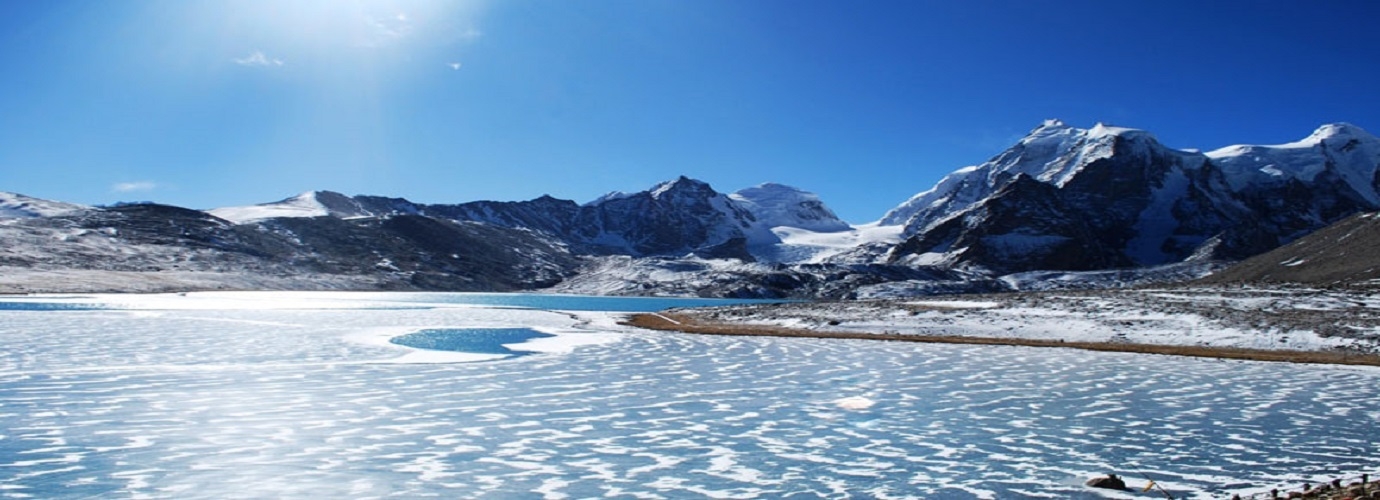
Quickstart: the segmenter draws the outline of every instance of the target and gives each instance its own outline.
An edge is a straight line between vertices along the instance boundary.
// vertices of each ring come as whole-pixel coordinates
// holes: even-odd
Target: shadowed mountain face
[[[1309,286],[1328,287],[1340,286],[1374,288],[1380,285],[1380,254],[1374,250],[1380,247],[1380,213],[1363,213],[1347,218],[1276,249],[1250,258],[1200,281],[1213,284],[1260,283],[1297,284]]]

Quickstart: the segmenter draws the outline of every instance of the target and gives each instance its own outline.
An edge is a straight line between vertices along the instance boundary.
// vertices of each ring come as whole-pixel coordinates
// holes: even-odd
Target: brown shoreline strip
[[[646,329],[708,335],[848,339],[932,343],[1072,348],[1095,351],[1169,355],[1210,358],[1297,363],[1380,366],[1380,356],[1334,351],[1297,351],[1126,343],[1082,342],[1069,342],[1054,340],[960,336],[911,335],[807,330],[773,326],[702,322],[693,316],[677,313],[663,312],[650,314],[636,314],[623,324]]]

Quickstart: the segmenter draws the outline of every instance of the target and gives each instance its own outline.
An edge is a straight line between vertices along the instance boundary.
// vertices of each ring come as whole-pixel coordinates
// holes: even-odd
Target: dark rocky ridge
[[[1200,281],[1209,284],[1289,284],[1328,287],[1352,287],[1374,289],[1380,286],[1380,244],[1380,213],[1364,213],[1352,216],[1276,249],[1250,258]]]

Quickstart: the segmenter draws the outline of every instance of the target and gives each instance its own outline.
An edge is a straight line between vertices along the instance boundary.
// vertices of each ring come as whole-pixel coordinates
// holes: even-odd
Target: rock
[[[1113,474],[1109,474],[1105,476],[1092,478],[1086,481],[1085,485],[1092,487],[1099,488],[1121,490],[1127,490],[1126,485],[1122,479]]]

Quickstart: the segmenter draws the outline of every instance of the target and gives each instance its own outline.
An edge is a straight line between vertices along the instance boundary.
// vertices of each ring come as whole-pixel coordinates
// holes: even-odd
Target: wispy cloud
[[[248,56],[241,58],[234,58],[233,62],[242,66],[265,67],[279,67],[285,65],[284,60],[268,56],[264,52],[256,50]]]
[[[414,32],[414,25],[410,17],[405,13],[400,13],[385,17],[365,17],[364,20],[370,29],[360,44],[366,47],[379,47],[386,46],[408,37]]]
[[[450,62],[452,63],[448,63],[448,65],[451,69],[456,70],[457,70],[461,69],[462,65],[460,62]]]
[[[120,193],[143,192],[153,191],[159,187],[158,183],[147,181],[138,181],[134,182],[122,182],[111,185],[111,191]]]

